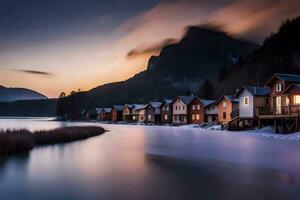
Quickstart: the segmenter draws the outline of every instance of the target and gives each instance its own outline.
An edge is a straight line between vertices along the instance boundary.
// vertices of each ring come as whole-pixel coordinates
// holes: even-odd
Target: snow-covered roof
[[[154,108],[158,108],[163,104],[160,102],[149,102],[149,106],[150,105]]]
[[[265,96],[269,94],[270,92],[270,88],[268,87],[263,87],[249,86],[245,86],[241,88],[238,92],[236,96],[238,97],[245,89],[250,92],[253,96]]]
[[[200,100],[205,107],[208,106],[209,106],[215,103],[216,101],[217,100],[212,100],[200,99]]]
[[[274,80],[279,79],[289,82],[298,83],[300,83],[300,75],[292,74],[281,74],[278,73],[274,74],[270,80],[266,83],[266,86],[271,85]]]
[[[146,106],[147,105],[141,104],[134,104],[134,109],[137,110],[144,109]]]

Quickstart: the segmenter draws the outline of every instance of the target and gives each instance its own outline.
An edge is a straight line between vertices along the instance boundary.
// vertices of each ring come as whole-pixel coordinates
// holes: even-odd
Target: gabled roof
[[[123,110],[125,106],[123,105],[114,105],[113,108],[117,111],[123,111]]]
[[[104,108],[103,107],[102,112],[109,113],[110,113],[112,109],[110,108]]]
[[[225,98],[232,102],[233,103],[239,103],[239,100],[238,99],[233,96],[235,95],[224,95],[220,97],[216,102],[216,104],[219,104],[222,99]]]
[[[148,105],[150,105],[154,108],[159,108],[162,104],[162,102],[149,102]]]
[[[144,109],[146,106],[147,105],[141,104],[134,104],[134,109],[137,110]]]
[[[102,108],[96,108],[96,112],[99,113],[104,109]]]
[[[237,98],[244,90],[246,90],[252,94],[254,96],[265,96],[269,94],[270,92],[270,88],[268,87],[263,87],[249,86],[245,86],[240,89],[239,90],[236,95]]]
[[[216,101],[217,100],[212,100],[200,99],[200,100],[205,107],[208,106],[209,106],[215,103]]]
[[[196,98],[200,100],[197,96],[179,96],[175,98],[172,102],[172,105],[177,99],[181,99],[181,102],[182,100],[184,104],[188,105]]]
[[[279,79],[289,82],[298,83],[300,83],[300,75],[290,74],[281,74],[275,73],[277,74],[274,74],[270,80],[264,85],[269,86],[274,80]]]
[[[170,105],[168,104],[172,104],[173,100],[165,100],[161,103],[161,107],[165,105],[165,104]]]
[[[287,87],[284,91],[284,93],[285,93],[292,89],[293,88],[295,88],[300,89],[300,84],[291,84],[291,85]]]

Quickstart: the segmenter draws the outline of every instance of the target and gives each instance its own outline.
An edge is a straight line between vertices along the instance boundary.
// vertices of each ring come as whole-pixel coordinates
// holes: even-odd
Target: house
[[[161,105],[160,107],[161,113],[161,123],[165,124],[169,124],[172,123],[172,100],[164,100]]]
[[[257,117],[258,113],[256,109],[258,107],[260,107],[269,106],[270,100],[269,101],[270,88],[268,87],[245,86],[244,86],[238,90],[237,95],[236,93],[236,98],[239,99],[239,118],[252,119],[256,117]]]
[[[81,114],[82,114],[82,117],[86,120],[96,120],[98,116],[98,109],[100,108],[92,109],[88,108],[90,109],[83,110]]]
[[[129,122],[133,120],[132,117],[133,117],[132,112],[132,111],[134,107],[134,105],[132,104],[125,104],[123,111],[123,121],[125,121]]]
[[[180,124],[199,123],[203,123],[204,121],[204,105],[198,97],[194,96],[177,96],[172,103],[173,121],[174,124]]]
[[[112,108],[111,114],[111,118],[113,122],[122,121],[123,119],[123,115],[124,105],[114,105]]]
[[[160,108],[162,104],[161,102],[149,102],[146,107],[147,121],[146,119],[147,123],[153,123],[157,124],[161,123],[161,108]]]
[[[111,121],[112,119],[112,108],[102,108],[99,114],[99,120],[102,121]]]
[[[218,110],[218,123],[222,124],[226,124],[229,122],[238,115],[239,104],[239,100],[232,95],[223,95],[218,99],[216,103]]]
[[[276,133],[289,133],[299,131],[300,127],[300,75],[286,74],[274,74],[271,78],[265,85],[265,86],[270,88],[270,101],[268,105],[261,107],[257,107],[258,113],[259,127],[266,124],[268,125],[273,124],[274,129]]]
[[[136,108],[137,112],[137,119],[139,120],[136,120],[140,123],[145,123],[147,118],[146,113],[146,105],[142,105],[144,106],[139,106]]]
[[[205,108],[205,116],[204,121],[207,122],[217,122],[218,120],[218,107],[216,103],[216,100],[202,100],[201,98],[201,100],[205,107],[204,110]]]
[[[274,74],[270,80],[265,84],[265,86],[270,87],[270,106],[267,106],[266,109],[261,109],[260,115],[261,114],[285,115],[299,114],[298,113],[298,108],[300,104],[300,92],[298,88],[299,88],[300,80],[300,75],[284,74]]]
[[[139,111],[142,109],[144,109],[145,105],[141,104],[133,104],[132,113],[132,120],[133,122],[137,122],[139,118]]]

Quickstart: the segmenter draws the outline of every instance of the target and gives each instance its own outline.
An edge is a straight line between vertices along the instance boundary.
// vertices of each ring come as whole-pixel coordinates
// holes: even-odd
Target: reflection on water
[[[186,130],[164,127],[157,128],[153,127],[114,125],[103,125],[109,132],[100,136],[77,142],[36,148],[29,154],[25,156],[18,156],[0,159],[0,199],[139,199],[299,199],[300,191],[300,145],[298,144],[241,135],[204,134],[196,130]],[[72,125],[73,123],[50,122],[46,120],[34,119],[0,119],[0,128],[26,127],[32,130]],[[80,122],[75,125],[82,125]]]

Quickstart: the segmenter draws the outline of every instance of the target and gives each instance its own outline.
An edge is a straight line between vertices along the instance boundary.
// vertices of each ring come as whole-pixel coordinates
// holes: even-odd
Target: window
[[[266,104],[269,104],[270,102],[270,100],[267,96],[266,100]]]
[[[192,110],[195,110],[195,105],[192,105]]]
[[[227,106],[227,102],[225,100],[223,103],[223,108],[226,108]]]
[[[223,119],[226,120],[226,112],[223,112]]]
[[[148,120],[151,120],[151,117],[153,116],[149,115],[148,116]]]
[[[183,106],[183,110],[185,110],[185,106]]]
[[[136,116],[131,117],[134,119],[132,120],[136,120]]]
[[[276,86],[276,92],[281,92],[282,90],[282,84],[276,84],[275,88]]]
[[[176,111],[177,110],[177,106],[175,106]]]
[[[179,111],[180,110],[180,106],[178,106]]]
[[[192,114],[192,120],[195,120],[195,114]]]
[[[200,120],[200,115],[198,114],[196,114],[196,120]]]
[[[166,120],[168,120],[168,115],[166,113],[164,116],[165,121]]]
[[[249,97],[244,97],[244,101],[242,102],[244,102],[244,106],[249,106]]]
[[[169,111],[169,107],[166,107],[166,111]]]
[[[197,110],[200,110],[200,105],[197,105]]]
[[[300,104],[300,95],[295,95],[294,98],[294,104]]]
[[[290,98],[288,97],[286,97],[286,106],[289,106],[290,104]]]

